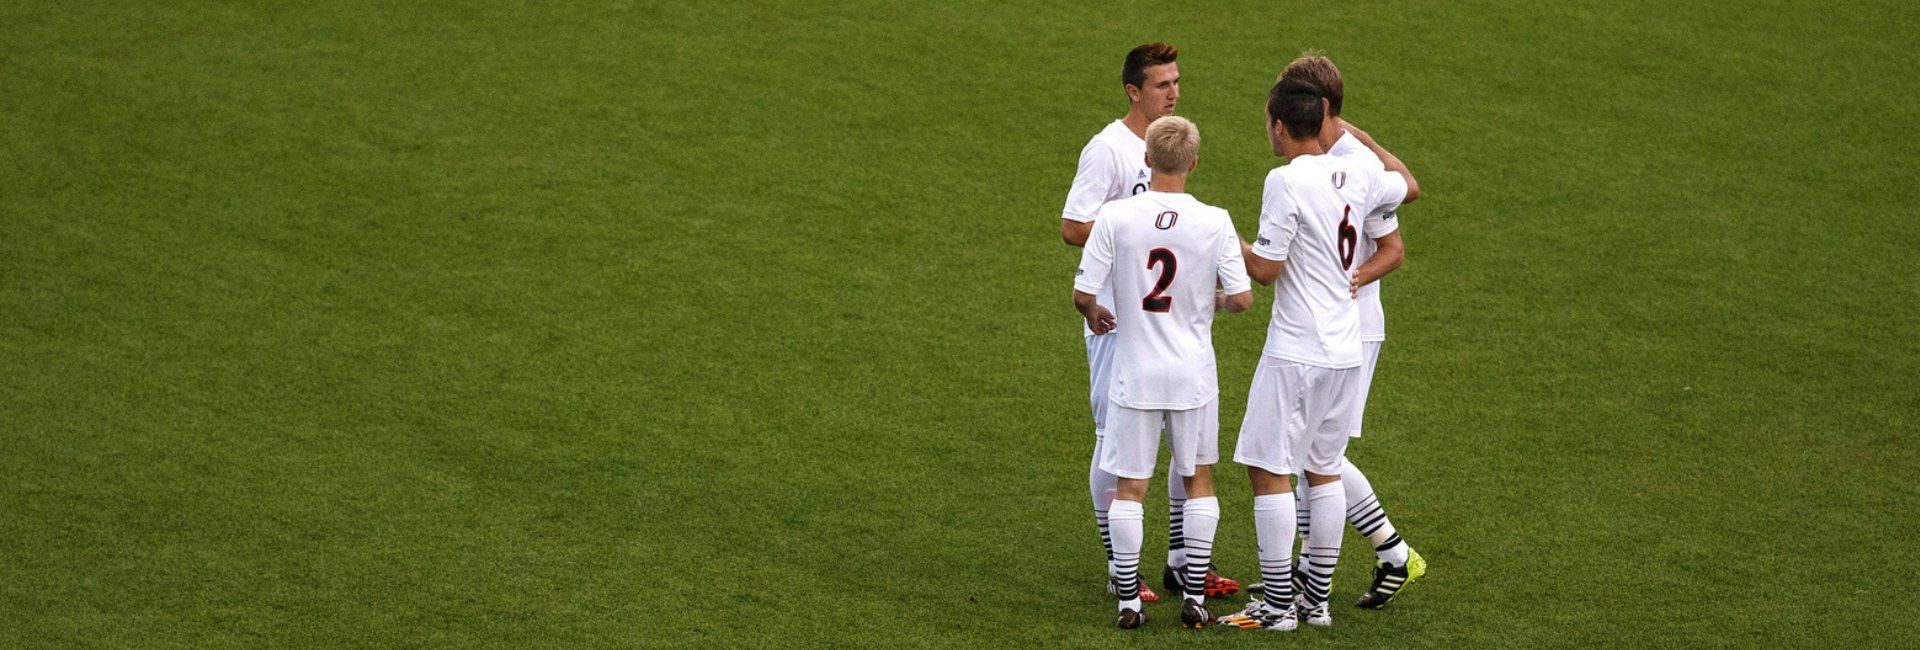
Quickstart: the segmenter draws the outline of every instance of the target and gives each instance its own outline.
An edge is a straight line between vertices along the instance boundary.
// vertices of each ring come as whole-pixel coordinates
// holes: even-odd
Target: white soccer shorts
[[[1379,355],[1383,342],[1377,341],[1363,341],[1363,354],[1362,377],[1352,419],[1352,427],[1349,433],[1350,437],[1357,438],[1362,436],[1363,420],[1371,385],[1377,365]]]
[[[1352,424],[1354,403],[1361,388],[1362,368],[1334,369],[1305,365],[1263,356],[1255,372],[1234,457],[1236,462],[1285,476],[1303,471],[1324,475],[1339,475]]]
[[[1217,464],[1218,460],[1218,398],[1198,408],[1181,410],[1142,410],[1111,404],[1106,419],[1106,429],[1100,448],[1099,468],[1120,477],[1134,479],[1151,479],[1154,473],[1162,432],[1165,431],[1170,449],[1170,470],[1181,476],[1192,476],[1198,466]]]

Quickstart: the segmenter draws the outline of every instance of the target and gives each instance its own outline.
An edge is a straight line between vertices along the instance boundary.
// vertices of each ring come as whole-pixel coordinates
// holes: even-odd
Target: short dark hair
[[[1327,112],[1334,117],[1340,116],[1343,102],[1343,80],[1338,70],[1326,56],[1315,50],[1309,50],[1288,64],[1282,73],[1281,78],[1300,78],[1312,83],[1321,89],[1324,98],[1328,100]]]
[[[1284,125],[1289,136],[1297,140],[1317,137],[1320,132],[1323,118],[1322,93],[1318,87],[1305,79],[1285,78],[1273,86],[1269,93],[1266,108],[1269,126],[1276,120]]]
[[[1178,54],[1177,48],[1164,43],[1154,42],[1134,47],[1126,57],[1122,71],[1123,84],[1143,88],[1146,80],[1146,68],[1176,62]]]

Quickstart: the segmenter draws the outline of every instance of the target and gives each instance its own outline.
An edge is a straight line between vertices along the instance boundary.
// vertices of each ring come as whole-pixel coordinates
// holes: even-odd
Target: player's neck
[[[1187,178],[1186,174],[1176,175],[1171,175],[1154,172],[1151,177],[1149,185],[1149,190],[1154,192],[1182,194],[1186,192]]]
[[[1132,133],[1143,140],[1144,140],[1146,130],[1151,121],[1138,107],[1133,107],[1129,111],[1122,119],[1123,124],[1127,126]]]
[[[1324,152],[1329,151],[1338,141],[1342,137],[1344,130],[1336,128],[1330,129],[1324,127],[1318,140]]]
[[[1281,143],[1282,154],[1290,162],[1296,158],[1305,155],[1321,155],[1326,153],[1326,148],[1321,145],[1315,137],[1302,140],[1289,140]]]

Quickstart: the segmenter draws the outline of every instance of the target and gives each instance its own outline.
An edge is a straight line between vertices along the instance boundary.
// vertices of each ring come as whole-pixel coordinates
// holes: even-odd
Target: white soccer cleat
[[[1332,623],[1328,603],[1324,602],[1314,605],[1306,605],[1303,600],[1300,606],[1304,609],[1303,614],[1308,624],[1320,627],[1330,627]]]
[[[1294,608],[1290,606],[1283,609],[1270,607],[1262,600],[1254,600],[1238,613],[1215,619],[1219,624],[1240,629],[1282,632],[1297,629],[1297,616]]]

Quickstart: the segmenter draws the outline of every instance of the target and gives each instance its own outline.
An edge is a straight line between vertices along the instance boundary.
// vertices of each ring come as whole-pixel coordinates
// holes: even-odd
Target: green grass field
[[[1914,643],[1920,456],[1920,220],[1907,193],[1920,186],[1920,10],[1910,3],[1454,3],[1445,9],[1376,3],[1061,6],[627,2],[509,7],[495,3],[0,2],[0,647],[959,646],[1164,644],[1358,646],[1894,646]],[[1069,295],[1077,251],[1059,243],[1058,215],[1080,146],[1126,108],[1117,77],[1126,49],[1156,39],[1181,47],[1182,103],[1205,139],[1192,190],[1252,233],[1269,154],[1259,125],[1264,89],[1302,47],[1323,47],[1347,74],[1347,115],[1412,165],[1427,195],[1402,213],[1409,260],[1384,288],[1390,331],[1357,459],[1432,572],[1384,612],[1355,610],[1371,553],[1350,534],[1335,588],[1335,626],[1274,638],[1227,630],[1184,633],[1166,603],[1141,634],[1115,632],[1084,483],[1090,448],[1084,351]],[[1218,323],[1224,447],[1232,447],[1272,293],[1259,290],[1254,311]],[[1224,463],[1218,566],[1245,581],[1255,574],[1251,500],[1239,466]],[[1158,482],[1148,501],[1146,569],[1158,578],[1166,505]]]

